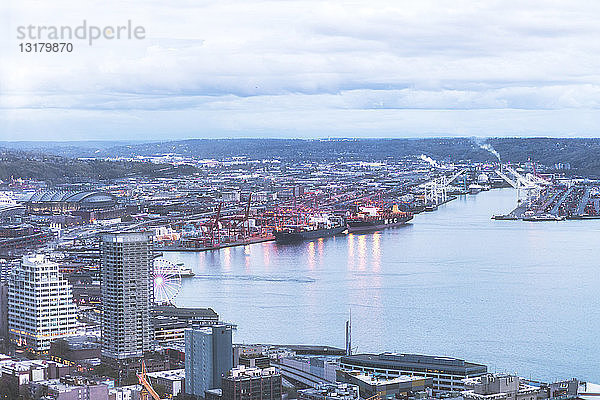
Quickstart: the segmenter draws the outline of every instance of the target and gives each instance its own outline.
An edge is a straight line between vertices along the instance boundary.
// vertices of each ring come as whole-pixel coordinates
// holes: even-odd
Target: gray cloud
[[[0,66],[0,111],[4,120],[0,134],[34,137],[39,126],[46,126],[55,136],[84,125],[90,138],[117,131],[119,125],[137,131],[151,130],[157,135],[213,134],[218,136],[243,132],[261,134],[279,131],[315,135],[322,125],[329,129],[321,135],[426,135],[445,132],[470,135],[535,133],[554,135],[591,134],[598,119],[589,117],[588,112],[600,108],[600,40],[600,4],[584,1],[454,1],[397,2],[393,1],[235,1],[213,2],[179,1],[166,6],[163,2],[135,0],[118,9],[97,0],[75,10],[68,0],[59,0],[50,6],[30,7],[32,0],[11,4],[11,25],[34,23],[77,24],[84,18],[100,25],[132,20],[147,27],[146,41],[100,43],[89,48],[75,42],[75,51],[69,55],[25,54],[16,53],[17,41],[7,40],[1,43],[6,58]],[[166,122],[163,134],[155,130],[162,126],[145,113],[160,113]],[[192,121],[200,114],[207,129],[200,132]]]

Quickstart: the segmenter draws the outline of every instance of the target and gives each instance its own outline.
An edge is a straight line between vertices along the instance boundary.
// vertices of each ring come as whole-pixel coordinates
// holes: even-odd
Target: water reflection
[[[510,189],[467,196],[440,208],[437,212],[417,215],[409,227],[359,235],[351,234],[286,246],[271,242],[205,253],[165,253],[165,257],[192,268],[197,277],[185,279],[176,303],[181,306],[213,307],[224,319],[238,323],[236,341],[257,342],[326,344],[344,347],[344,323],[352,307],[354,340],[360,351],[407,351],[457,356],[543,379],[564,375],[600,381],[600,371],[587,360],[600,358],[596,332],[600,331],[600,275],[594,262],[600,255],[597,243],[600,221],[571,221],[562,223],[534,224],[490,220],[491,214],[509,211],[514,203],[514,194]]]

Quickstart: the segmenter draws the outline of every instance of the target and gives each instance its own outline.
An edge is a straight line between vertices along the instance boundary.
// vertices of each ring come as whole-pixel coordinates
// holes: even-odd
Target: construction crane
[[[141,363],[141,371],[136,374],[138,378],[140,385],[142,385],[144,389],[141,394],[142,400],[148,400],[150,395],[153,400],[162,400],[158,394],[153,388],[147,378],[145,363],[143,360]]]

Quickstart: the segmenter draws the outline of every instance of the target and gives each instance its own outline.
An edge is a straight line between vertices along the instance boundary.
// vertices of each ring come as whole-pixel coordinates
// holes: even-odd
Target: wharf
[[[165,252],[200,252],[212,250],[216,250],[230,247],[243,246],[247,245],[272,241],[275,239],[274,236],[266,236],[264,237],[253,238],[245,240],[220,244],[216,246],[210,247],[211,246],[203,247],[196,247],[194,248],[178,246],[168,246],[158,247],[154,249]]]

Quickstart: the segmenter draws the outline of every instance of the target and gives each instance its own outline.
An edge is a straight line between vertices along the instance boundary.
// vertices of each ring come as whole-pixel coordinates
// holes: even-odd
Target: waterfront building
[[[153,315],[158,318],[174,318],[179,321],[184,322],[190,327],[204,327],[219,324],[219,315],[211,308],[202,308],[178,307],[171,305],[155,305],[153,309]]]
[[[72,287],[59,271],[58,264],[47,260],[44,255],[30,255],[23,257],[21,263],[16,266],[8,280],[7,307],[8,333],[10,341],[15,345],[24,347],[34,352],[45,352],[49,350],[51,341],[74,334],[77,327],[77,311],[72,299]]]
[[[177,320],[176,318],[166,318],[153,318],[152,323],[155,343],[159,346],[163,346],[168,344],[171,342],[180,342],[184,340],[184,333],[188,326],[185,322]]]
[[[261,368],[248,368],[241,366],[231,370],[227,376],[222,378],[222,400],[281,400],[282,396],[282,382],[281,375],[273,368],[259,369]]]
[[[277,366],[285,378],[291,381],[310,386],[323,382],[332,383],[336,383],[336,372],[340,365],[337,357],[325,356],[303,356],[293,355],[295,356],[281,357]]]
[[[211,327],[185,329],[185,387],[186,393],[197,396],[204,397],[206,391],[210,389],[221,388],[222,379],[233,367],[232,334],[232,325],[219,324]]]
[[[433,379],[429,378],[403,375],[389,378],[373,373],[366,374],[359,371],[355,371],[337,370],[337,381],[340,382],[358,386],[360,392],[360,396],[364,398],[370,398],[377,395],[383,399],[392,399],[413,397],[418,393],[425,393],[432,390],[433,383]]]
[[[102,294],[102,356],[114,360],[124,360],[143,357],[144,353],[151,350],[152,333],[150,320],[153,301],[153,255],[151,235],[146,232],[118,232],[102,234],[100,242],[101,260]]]
[[[340,368],[347,370],[357,370],[366,373],[375,373],[390,379],[402,375],[433,378],[433,392],[465,391],[464,379],[483,375],[487,373],[487,366],[455,358],[410,354],[382,353],[380,354],[360,354],[340,357]]]
[[[213,309],[207,308],[181,308],[170,305],[156,305],[153,309],[152,327],[156,344],[163,346],[172,342],[183,341],[185,329],[211,326],[219,323],[219,316]]]
[[[360,400],[359,386],[345,383],[337,383],[335,384],[319,384],[315,387],[297,391],[299,400]]]
[[[517,376],[505,374],[486,374],[480,377],[465,379],[465,389],[462,393],[464,400],[534,400],[546,397],[545,392],[542,388],[528,384],[522,379]]]

